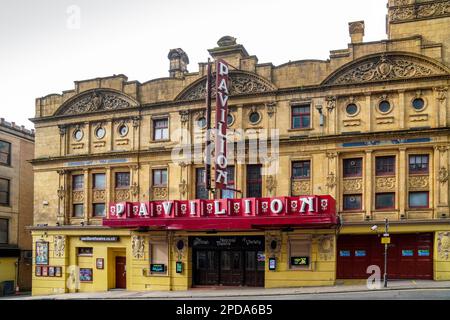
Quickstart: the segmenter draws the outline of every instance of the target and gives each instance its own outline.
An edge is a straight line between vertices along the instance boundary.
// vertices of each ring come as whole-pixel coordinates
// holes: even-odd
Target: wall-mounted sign
[[[227,63],[223,60],[219,59],[216,65],[216,117],[215,126],[216,130],[215,145],[215,189],[225,189],[227,186],[227,159],[226,154],[227,136],[227,121],[228,109],[229,87],[229,68]]]
[[[176,264],[176,273],[180,273],[179,274],[183,272],[183,262],[179,261],[177,261]]]
[[[108,208],[108,217],[103,219],[103,225],[113,227],[134,227],[153,226],[167,229],[198,230],[228,230],[237,229],[244,230],[267,226],[274,227],[316,225],[335,225],[338,221],[335,211],[335,200],[329,195],[313,195],[309,196],[262,198],[226,199],[214,200],[182,200],[109,203]]]
[[[96,261],[96,268],[102,270],[100,269],[104,269],[104,258],[97,258]]]
[[[165,264],[151,264],[150,266],[150,270],[151,272],[160,273],[164,273],[166,269],[165,268]]]
[[[84,236],[80,237],[80,240],[86,242],[115,242],[119,241],[119,237],[117,236]]]
[[[414,255],[414,251],[412,250],[402,250],[402,256],[405,257],[412,257]]]
[[[305,256],[301,257],[291,257],[291,265],[294,266],[308,266],[309,264],[309,257]]]
[[[364,250],[355,250],[355,257],[365,257],[366,255],[366,251]]]
[[[65,163],[66,168],[67,167],[79,167],[77,166],[83,167],[97,165],[113,164],[122,163],[126,163],[130,161],[129,159],[121,158],[118,159],[107,159],[93,160],[83,161],[69,162]]]
[[[80,268],[79,271],[79,278],[81,282],[92,282],[93,280],[93,269],[91,268]]]
[[[272,258],[274,257],[270,258],[269,259],[269,270],[273,271],[276,270],[276,258]]]
[[[427,249],[419,249],[418,252],[418,256],[421,257],[426,256],[430,256],[430,251]]]
[[[350,257],[351,255],[350,250],[340,250],[339,253],[340,257]]]
[[[381,243],[384,244],[390,244],[390,242],[391,238],[389,237],[384,237],[384,235],[381,239]]]
[[[49,242],[39,241],[37,242],[36,243],[36,247],[35,264],[38,265],[48,265],[49,263]]]
[[[206,236],[204,237],[190,237],[189,240],[190,245],[195,248],[209,248],[213,249],[215,248],[238,249],[247,249],[264,250],[265,243],[264,240],[264,236],[246,236],[242,237],[236,236]]]
[[[257,255],[257,262],[265,262],[265,253],[263,252],[258,252]]]

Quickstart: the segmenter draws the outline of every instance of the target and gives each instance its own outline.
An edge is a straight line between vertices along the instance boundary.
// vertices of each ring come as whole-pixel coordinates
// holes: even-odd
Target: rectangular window
[[[310,262],[311,254],[311,240],[289,240],[289,267],[292,269],[309,269],[311,261]]]
[[[382,157],[376,157],[376,174],[377,176],[386,175],[395,175],[395,156],[384,156]]]
[[[169,139],[168,118],[163,118],[165,119],[159,119],[153,120],[154,132],[153,140],[165,140]]]
[[[429,206],[429,193],[427,192],[410,192],[409,195],[409,208],[428,208]]]
[[[304,161],[298,161],[292,162],[292,178],[295,179],[309,179],[310,177],[310,162],[311,161],[308,160]]]
[[[84,205],[82,204],[74,204],[73,207],[73,217],[80,218],[84,217]]]
[[[130,185],[130,173],[128,172],[117,172],[115,175],[115,188],[128,188]]]
[[[343,162],[343,176],[346,177],[358,177],[362,176],[362,158],[354,158],[350,159],[344,159]]]
[[[300,106],[293,106],[291,110],[292,114],[291,116],[292,118],[291,128],[294,129],[299,129],[310,128],[310,105],[302,105]]]
[[[77,255],[80,256],[92,256],[93,254],[93,248],[91,247],[78,247],[77,250]]]
[[[361,210],[362,208],[362,195],[360,194],[356,194],[352,195],[344,195],[343,204],[343,210],[348,211],[357,210]]]
[[[95,189],[104,190],[105,188],[105,175],[104,173],[101,173],[97,174],[93,174],[93,188]]]
[[[227,183],[228,181],[227,187],[233,189],[235,189],[235,167],[233,166],[227,166]],[[222,198],[225,199],[231,199],[235,198],[235,192],[231,190],[223,190],[222,193]]]
[[[11,163],[11,145],[9,142],[1,141],[0,139],[0,164],[6,165],[10,165]]]
[[[247,197],[261,197],[262,195],[262,177],[261,172],[262,166],[260,165],[247,165]]]
[[[0,244],[7,244],[9,235],[8,236],[9,227],[9,223],[8,219],[0,219]]]
[[[105,205],[104,203],[94,203],[93,206],[93,216],[96,217],[102,217],[106,216]]]
[[[156,241],[150,243],[150,263],[154,265],[160,265],[164,266],[164,272],[154,272],[158,274],[167,272],[168,260],[168,243],[163,241]],[[162,268],[158,268],[159,271]]]
[[[208,190],[206,189],[205,174],[205,169],[203,168],[196,168],[196,199],[207,199],[209,198],[208,194]]]
[[[7,206],[11,205],[10,204],[10,180],[6,179],[0,178],[0,205]]]
[[[375,196],[375,209],[394,209],[395,207],[395,193],[377,193]]]
[[[427,155],[410,155],[409,158],[409,173],[412,174],[427,174],[429,171],[429,156]]]
[[[72,178],[72,186],[73,190],[83,190],[84,186],[84,175],[73,175]]]
[[[163,187],[167,186],[167,169],[156,169],[154,170],[153,171],[153,186],[156,186]]]

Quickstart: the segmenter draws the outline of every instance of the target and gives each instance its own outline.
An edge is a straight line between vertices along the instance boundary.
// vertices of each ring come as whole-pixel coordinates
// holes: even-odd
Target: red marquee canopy
[[[111,227],[125,227],[129,228],[144,227],[167,230],[241,230],[279,228],[329,228],[335,226],[338,222],[335,210],[335,200],[330,196],[326,195],[312,196],[263,198],[228,199],[214,200],[185,200],[111,203],[109,204],[107,217],[103,219],[103,225]]]

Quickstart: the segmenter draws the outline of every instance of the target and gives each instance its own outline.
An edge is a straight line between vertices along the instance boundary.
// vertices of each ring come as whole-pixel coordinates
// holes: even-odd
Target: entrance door
[[[220,252],[220,284],[226,286],[242,286],[244,278],[243,267],[243,256],[242,251],[227,250]]]
[[[121,256],[117,256],[115,261],[116,267],[116,288],[126,289],[126,257]]]
[[[264,255],[264,251],[245,251],[245,272],[244,276],[245,280],[245,286],[260,287],[264,286],[264,261],[263,259]]]
[[[219,285],[219,271],[218,273],[219,265],[219,258],[218,251],[212,250],[199,250],[194,252],[195,265],[194,274],[194,283],[198,285]]]

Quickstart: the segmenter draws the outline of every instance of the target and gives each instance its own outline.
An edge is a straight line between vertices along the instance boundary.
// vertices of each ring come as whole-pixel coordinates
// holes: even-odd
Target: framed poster
[[[42,266],[36,266],[35,269],[35,276],[42,276]]]
[[[273,270],[272,271],[276,270],[276,258],[269,258],[269,270]]]
[[[99,269],[104,269],[104,259],[102,258],[97,258],[96,261],[96,268]]]
[[[40,242],[36,242],[36,249],[35,254],[36,252],[35,260],[35,264],[38,265],[48,265],[49,261],[49,244],[48,242],[38,241]]]
[[[177,261],[176,264],[176,273],[182,273],[183,271],[183,262],[179,261]]]
[[[80,274],[79,272],[80,277],[80,281],[83,282],[92,282],[93,280],[93,269],[91,268],[80,268]]]
[[[55,267],[48,267],[48,276],[50,277],[54,277],[55,275]]]
[[[62,275],[62,267],[55,267],[55,277],[61,277]]]
[[[48,267],[46,266],[42,266],[42,275],[43,277],[47,277],[48,275]]]

